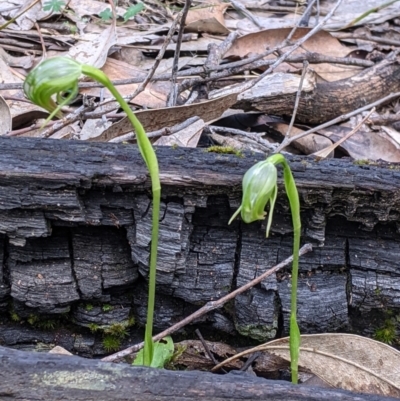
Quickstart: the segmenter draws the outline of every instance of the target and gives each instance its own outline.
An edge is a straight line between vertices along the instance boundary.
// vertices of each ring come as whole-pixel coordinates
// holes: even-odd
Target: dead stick
[[[303,85],[304,80],[307,72],[308,70],[308,65],[309,65],[307,61],[303,61],[303,69],[298,89],[296,95],[294,109],[293,111],[291,120],[286,134],[286,137],[290,137],[290,134],[293,127],[297,112]]]
[[[176,80],[177,82],[177,76],[179,65],[180,52],[183,34],[184,29],[187,15],[189,11],[191,4],[191,0],[185,0],[185,4],[182,12],[182,16],[176,45],[173,63],[171,80],[172,86],[171,92],[169,97],[167,100],[167,106],[175,106],[178,94]]]
[[[281,262],[258,277],[239,288],[216,301],[208,301],[203,307],[174,325],[153,337],[153,341],[157,341],[171,334],[207,313],[220,307],[233,298],[260,283],[267,277],[275,273],[292,262],[293,260],[293,256],[290,257]],[[142,342],[106,357],[101,360],[111,362],[124,357],[140,350],[145,344]],[[299,256],[309,252],[313,249],[311,244],[306,244],[299,250]]]
[[[370,67],[376,64],[372,61],[345,57],[334,57],[312,52],[309,52],[291,56],[286,59],[287,62],[297,63],[306,60],[313,64],[330,63],[363,67]],[[215,71],[235,69],[233,73],[237,73],[246,70],[259,68],[271,65],[276,61],[272,59],[262,60],[265,56],[278,51],[278,46],[255,56],[238,61],[209,68],[209,71]],[[194,67],[177,73],[177,78],[187,77],[204,73],[204,67]],[[130,78],[112,81],[115,86],[138,83],[142,81],[141,77]],[[5,83],[0,85],[0,91],[7,90],[22,89],[23,83]],[[93,88],[102,87],[101,84],[94,82],[80,82],[78,88]],[[153,77],[150,81],[166,81],[171,79],[171,74],[160,74]],[[228,71],[224,76],[229,76],[232,72]],[[215,80],[220,77],[210,77]]]
[[[152,67],[147,75],[145,79],[139,86],[132,95],[127,96],[125,99],[129,101],[133,99],[146,88],[147,84],[149,83],[160,63],[164,56],[166,50],[171,41],[172,38],[176,30],[177,25],[182,21],[183,11],[177,15],[170,28],[162,46],[158,53],[158,54]]]

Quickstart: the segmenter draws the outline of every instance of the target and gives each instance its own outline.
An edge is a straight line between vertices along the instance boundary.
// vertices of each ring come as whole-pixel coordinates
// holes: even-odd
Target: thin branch
[[[179,65],[180,52],[183,34],[184,29],[187,15],[189,11],[191,4],[191,0],[185,0],[185,5],[182,11],[182,15],[181,20],[175,51],[171,77],[172,89],[169,97],[167,101],[167,106],[175,106],[178,94],[176,82]]]
[[[220,307],[233,298],[260,283],[269,276],[275,273],[292,262],[293,260],[293,255],[283,261],[248,283],[239,288],[216,301],[209,301],[201,308],[189,316],[167,329],[153,337],[153,341],[157,341],[171,334],[207,313]],[[138,351],[143,347],[144,343],[143,342],[103,358],[102,361],[114,361]],[[312,244],[306,244],[299,250],[299,256],[312,251]]]
[[[303,65],[303,69],[298,89],[296,95],[294,109],[293,111],[291,120],[286,134],[286,137],[290,137],[290,133],[294,124],[297,112],[301,94],[304,80],[307,72],[308,70],[308,62],[304,60]]]
[[[324,158],[328,155],[344,142],[357,132],[359,131],[362,126],[375,111],[375,107],[373,107],[368,113],[356,126],[356,127],[343,137],[341,139],[325,148],[312,154],[312,156],[314,156],[320,159]]]
[[[269,142],[260,137],[264,133],[258,133],[258,136],[256,133],[248,132],[241,130],[232,128],[216,126],[209,126],[208,129],[212,132],[219,132],[226,133],[239,136],[243,136],[248,138],[259,144],[264,148],[263,151],[267,152],[274,152],[278,146]]]
[[[146,87],[151,80],[155,72],[164,56],[166,50],[171,41],[172,38],[176,30],[177,25],[181,23],[183,12],[180,12],[176,17],[171,26],[160,50],[159,51],[154,63],[152,67],[148,73],[145,79],[139,86],[132,95],[126,97],[126,100],[129,101],[133,99],[146,88]]]
[[[238,61],[224,64],[209,68],[209,71],[216,72],[223,71],[224,75],[216,76],[211,75],[211,80],[215,80],[221,77],[226,77],[247,70],[256,69],[274,64],[275,60],[259,60],[277,51],[278,47],[272,49],[252,57]],[[302,54],[291,56],[285,61],[294,63],[307,61],[311,64],[330,63],[342,65],[365,67],[370,67],[376,64],[372,61],[345,57],[336,57],[328,56],[313,52],[308,52]],[[195,75],[199,75],[204,73],[204,67],[196,67],[178,72],[177,77],[184,78]],[[115,86],[138,83],[142,82],[142,78],[131,78],[112,81]],[[0,90],[8,90],[21,89],[23,84],[21,83],[6,83],[0,85]],[[78,88],[95,88],[103,86],[94,82],[80,82]],[[171,74],[154,75],[151,81],[166,81],[171,79]]]
[[[255,80],[249,81],[240,87],[240,91],[248,90],[270,73],[278,66],[283,62],[287,60],[291,54],[310,38],[322,29],[322,28],[328,21],[333,15],[342,2],[344,0],[337,0],[336,4],[326,16],[312,29],[304,36],[301,38],[292,46],[281,56],[262,74]],[[287,40],[290,40],[295,30],[296,26],[289,35]],[[315,0],[310,4],[312,5]]]

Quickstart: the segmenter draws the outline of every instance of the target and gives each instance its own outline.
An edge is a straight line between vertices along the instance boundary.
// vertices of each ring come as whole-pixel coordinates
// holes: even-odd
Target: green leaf
[[[44,11],[49,11],[53,12],[58,13],[62,11],[63,7],[65,7],[65,2],[62,0],[51,0],[44,3],[43,8]]]
[[[99,13],[99,15],[102,21],[108,21],[112,19],[113,15],[111,11],[112,10],[108,8]]]
[[[174,345],[171,337],[168,336],[161,340],[154,343],[154,350],[153,357],[151,362],[150,367],[157,368],[163,368],[171,359],[173,355],[174,351]],[[139,366],[144,366],[144,359],[143,361],[144,354],[144,349],[141,349],[138,353],[132,365]]]
[[[144,8],[144,4],[142,3],[138,3],[138,4],[130,6],[126,11],[123,16],[124,20],[124,22],[127,22],[128,20],[136,15],[141,12]]]

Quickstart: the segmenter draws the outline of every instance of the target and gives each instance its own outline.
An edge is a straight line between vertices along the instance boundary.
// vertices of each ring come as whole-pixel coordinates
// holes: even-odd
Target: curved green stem
[[[153,321],[155,300],[156,272],[158,242],[161,189],[157,157],[149,139],[148,138],[142,125],[123,98],[105,74],[96,68],[86,65],[82,65],[82,73],[100,82],[110,91],[127,115],[135,129],[137,141],[139,149],[149,171],[152,185],[153,202],[152,219],[152,229],[150,259],[148,301],[147,318],[145,334],[144,357],[144,365],[149,366],[153,358],[154,348],[154,344],[152,338]]]
[[[284,171],[284,180],[285,188],[288,198],[291,210],[293,228],[294,232],[293,251],[291,298],[290,329],[290,353],[291,361],[292,383],[298,383],[298,365],[300,341],[300,333],[297,322],[297,292],[298,276],[299,254],[301,230],[300,207],[299,197],[296,185],[288,163],[284,157],[280,154],[276,154],[269,157],[267,160],[275,164],[282,164]]]

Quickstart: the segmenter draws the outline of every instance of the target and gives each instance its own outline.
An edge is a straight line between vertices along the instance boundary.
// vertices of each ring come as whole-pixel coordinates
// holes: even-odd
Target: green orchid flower
[[[161,191],[158,162],[155,152],[142,125],[123,98],[109,79],[101,70],[88,65],[81,64],[70,58],[64,57],[55,57],[43,61],[28,74],[24,83],[23,88],[26,95],[31,101],[49,111],[50,115],[46,122],[55,116],[62,118],[61,108],[72,100],[78,92],[78,81],[81,75],[85,75],[103,84],[113,95],[127,115],[135,131],[139,149],[148,169],[151,178],[153,199],[152,218],[152,230],[150,256],[148,305],[143,360],[144,365],[150,366],[154,357],[154,344],[152,336],[155,296],[156,270],[159,226],[160,201]],[[57,103],[52,99],[55,94]]]
[[[249,223],[259,220],[264,220],[266,215],[265,208],[269,202],[270,206],[266,234],[267,238],[269,236],[269,232],[272,221],[273,212],[277,195],[277,170],[274,164],[268,161],[261,161],[250,168],[244,175],[242,184],[243,192],[242,202],[240,206],[231,218],[228,224],[230,224],[240,212],[244,222]]]
[[[67,104],[75,98],[78,92],[78,80],[82,73],[82,65],[72,59],[65,57],[54,57],[41,63],[29,73],[24,82],[23,89],[28,99],[39,106],[45,109],[51,113],[45,124],[55,116],[62,118],[61,108]],[[58,106],[52,97],[53,95],[56,95]],[[68,93],[68,97],[63,97],[63,93]]]
[[[294,235],[293,246],[292,280],[291,295],[290,333],[290,350],[291,362],[292,382],[297,384],[298,378],[298,364],[300,341],[300,333],[297,322],[297,288],[299,255],[301,226],[299,197],[296,185],[289,165],[285,158],[280,154],[274,154],[263,161],[259,162],[253,166],[245,173],[242,183],[243,191],[242,202],[240,206],[229,221],[229,225],[240,212],[243,222],[250,223],[259,220],[263,220],[266,215],[265,208],[269,202],[269,213],[266,231],[266,236],[268,237],[271,225],[274,208],[277,196],[277,172],[276,165],[280,163],[283,167],[285,189],[288,197],[291,210]]]

